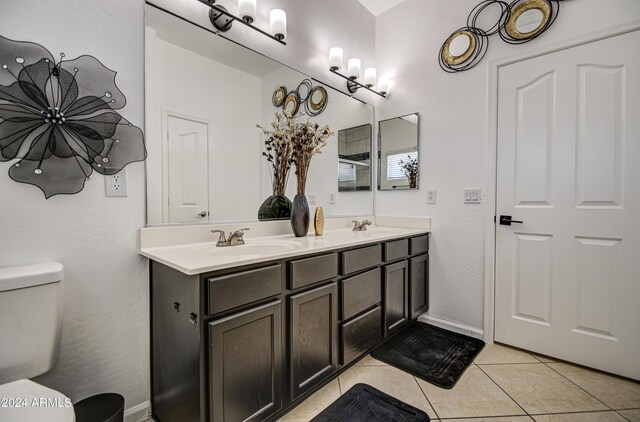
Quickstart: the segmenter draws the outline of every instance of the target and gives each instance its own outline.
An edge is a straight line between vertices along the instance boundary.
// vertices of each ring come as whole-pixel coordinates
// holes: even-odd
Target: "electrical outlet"
[[[481,189],[473,188],[475,189],[464,189],[464,203],[467,204],[480,204],[481,202]]]
[[[333,193],[329,193],[329,203],[331,204],[335,204],[336,202],[336,194],[332,192]]]
[[[127,187],[126,170],[123,169],[115,175],[105,176],[105,181],[106,197],[127,197]]]
[[[429,204],[436,204],[436,198],[437,190],[435,189],[430,189],[426,190],[426,203]]]
[[[316,194],[308,194],[307,199],[308,197],[308,203],[311,204],[315,204],[316,202]]]

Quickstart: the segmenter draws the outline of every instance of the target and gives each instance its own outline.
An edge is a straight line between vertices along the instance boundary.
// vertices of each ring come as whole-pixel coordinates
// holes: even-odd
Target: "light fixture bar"
[[[282,44],[282,45],[286,45],[286,42],[282,39],[271,34],[236,16],[231,13],[222,6],[215,4],[215,0],[197,0],[209,6],[213,10],[218,13],[218,16],[210,16],[213,24],[219,30],[224,32],[231,28],[232,21],[236,21],[251,28],[264,35]],[[231,21],[226,22],[225,26],[218,26],[214,21],[219,19],[221,16],[225,16],[231,19]]]
[[[363,84],[358,82],[358,81],[348,77],[339,72],[333,66],[329,70],[333,73],[347,80],[347,87],[350,93],[355,93],[359,88],[363,88],[380,96],[386,98],[387,92],[379,92]]]

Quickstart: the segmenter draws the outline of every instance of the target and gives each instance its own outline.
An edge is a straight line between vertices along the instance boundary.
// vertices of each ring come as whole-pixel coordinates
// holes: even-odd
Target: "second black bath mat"
[[[453,387],[466,368],[483,348],[485,343],[481,340],[446,330],[424,323],[416,322],[393,337],[372,352],[373,357],[410,373],[426,381],[443,388],[449,388]]]
[[[357,384],[314,418],[311,422],[425,422],[429,422],[430,418],[426,413],[378,390],[366,384]]]

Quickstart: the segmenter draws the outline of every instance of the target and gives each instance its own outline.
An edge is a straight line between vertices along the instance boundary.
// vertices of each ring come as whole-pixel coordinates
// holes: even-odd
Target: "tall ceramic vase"
[[[307,235],[310,222],[310,214],[308,202],[306,196],[303,194],[298,193],[294,198],[291,210],[291,225],[293,232],[296,237],[303,237]]]

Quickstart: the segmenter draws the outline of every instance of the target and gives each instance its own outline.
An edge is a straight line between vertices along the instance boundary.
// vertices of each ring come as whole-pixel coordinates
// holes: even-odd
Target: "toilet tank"
[[[0,385],[17,379],[31,378],[49,371],[57,362],[62,324],[62,295],[63,265],[56,262],[14,267],[0,267]]]

